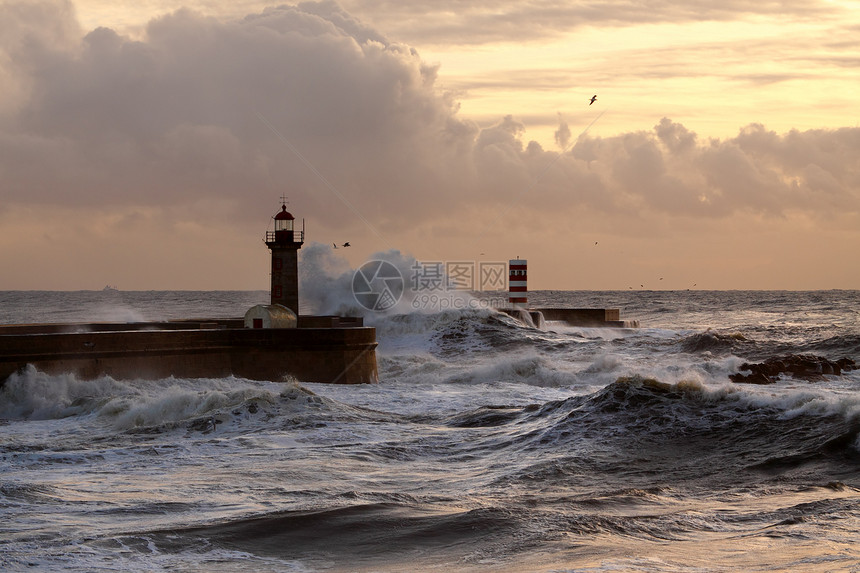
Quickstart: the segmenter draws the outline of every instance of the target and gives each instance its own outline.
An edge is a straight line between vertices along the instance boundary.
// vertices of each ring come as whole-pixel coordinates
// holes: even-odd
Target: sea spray
[[[300,270],[301,309],[303,313],[313,314],[349,316],[362,316],[368,324],[374,324],[380,317],[414,312],[433,313],[449,309],[460,310],[470,310],[488,308],[490,304],[482,301],[467,291],[448,287],[448,279],[444,275],[439,277],[439,284],[431,288],[420,283],[416,275],[416,270],[421,265],[414,257],[394,249],[371,254],[365,262],[383,261],[391,265],[399,275],[402,290],[395,293],[397,301],[384,308],[368,308],[358,299],[354,288],[357,269],[353,269],[346,260],[326,244],[312,243],[303,249]]]
[[[10,376],[0,389],[0,417],[13,419],[36,420],[55,419],[88,414],[99,408],[104,400],[108,400],[114,397],[134,393],[133,388],[124,382],[116,381],[108,377],[91,380],[79,380],[72,374],[51,375],[41,372],[28,365],[25,369]]]

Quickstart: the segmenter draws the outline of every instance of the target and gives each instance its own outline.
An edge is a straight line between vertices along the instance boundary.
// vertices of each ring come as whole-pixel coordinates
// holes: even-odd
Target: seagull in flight
[[[349,242],[347,242],[342,245],[344,247],[349,247],[351,246]]]
[[[595,102],[597,98],[596,94],[591,97],[589,105],[591,105]]]

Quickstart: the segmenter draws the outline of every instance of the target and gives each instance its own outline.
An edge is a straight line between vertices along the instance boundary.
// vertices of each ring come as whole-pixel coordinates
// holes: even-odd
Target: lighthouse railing
[[[267,231],[266,234],[265,242],[269,243],[280,242],[304,243],[304,231],[293,231]]]

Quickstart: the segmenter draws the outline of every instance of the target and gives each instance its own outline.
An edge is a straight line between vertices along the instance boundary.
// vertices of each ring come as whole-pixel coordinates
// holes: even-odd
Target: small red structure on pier
[[[517,305],[527,305],[527,260],[517,259],[509,261],[509,303]]]

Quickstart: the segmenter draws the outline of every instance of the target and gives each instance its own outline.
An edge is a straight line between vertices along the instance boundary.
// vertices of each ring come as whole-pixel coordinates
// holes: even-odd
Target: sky
[[[860,2],[812,0],[745,2],[735,0],[441,1],[342,0],[289,4],[256,0],[77,0],[0,0],[0,290],[97,290],[108,284],[124,290],[244,290],[269,288],[269,253],[262,241],[285,195],[289,211],[305,224],[306,245],[352,244],[333,253],[352,269],[392,249],[426,263],[489,262],[528,259],[530,290],[727,289],[859,289],[860,270]]]

